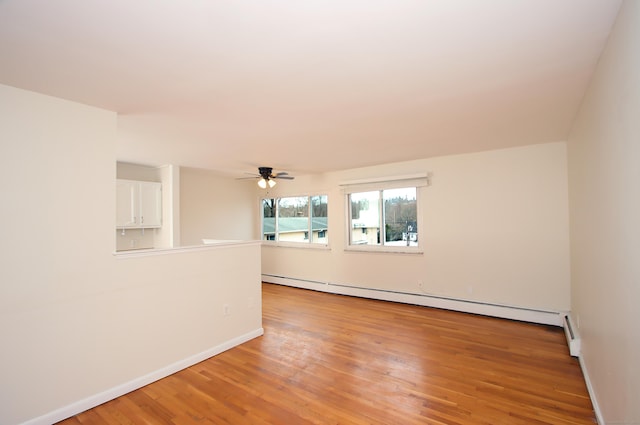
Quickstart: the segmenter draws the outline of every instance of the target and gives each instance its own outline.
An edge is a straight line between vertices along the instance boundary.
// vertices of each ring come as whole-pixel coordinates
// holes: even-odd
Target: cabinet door
[[[162,200],[161,183],[145,182],[140,182],[139,184],[140,214],[139,225],[146,228],[155,227],[161,227],[162,223]]]
[[[135,182],[118,180],[116,186],[116,227],[120,228],[133,227],[137,227],[138,225],[137,221],[138,199],[137,193],[138,187]]]

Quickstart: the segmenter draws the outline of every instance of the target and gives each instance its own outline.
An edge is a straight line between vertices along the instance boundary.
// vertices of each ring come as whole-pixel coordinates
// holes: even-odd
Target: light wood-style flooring
[[[562,329],[429,308],[341,296],[269,284],[263,284],[263,311],[265,335],[131,393],[61,422],[65,425],[92,424],[389,424],[511,424],[595,424],[594,414],[578,361],[569,355]]]

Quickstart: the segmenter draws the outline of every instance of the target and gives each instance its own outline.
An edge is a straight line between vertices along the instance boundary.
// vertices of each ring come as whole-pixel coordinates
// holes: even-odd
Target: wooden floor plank
[[[64,421],[62,425],[125,424],[353,424],[513,425],[524,424],[582,425],[595,423],[595,417],[578,361],[569,355],[561,328],[551,327],[422,307],[335,295],[268,284],[263,284],[263,313],[264,335],[152,384]]]

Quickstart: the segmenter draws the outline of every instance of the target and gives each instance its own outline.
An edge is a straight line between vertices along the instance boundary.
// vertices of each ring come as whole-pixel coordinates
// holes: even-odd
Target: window
[[[360,192],[352,192],[348,194],[349,216],[349,244],[353,246],[415,247],[419,245],[418,230],[417,187],[407,187]]]
[[[324,244],[328,244],[327,196],[322,194],[317,196],[305,196],[262,199],[262,239],[267,240],[281,242]]]
[[[309,226],[309,197],[289,197],[287,198],[280,198],[277,203],[278,207],[276,219],[277,221],[277,241],[303,242],[308,241],[308,235],[305,239],[305,232],[308,232]]]

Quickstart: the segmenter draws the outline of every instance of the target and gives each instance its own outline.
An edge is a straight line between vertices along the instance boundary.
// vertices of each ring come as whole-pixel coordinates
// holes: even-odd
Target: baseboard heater
[[[580,340],[579,335],[576,330],[572,323],[571,316],[565,313],[563,323],[564,321],[564,330],[571,356],[575,357],[579,357],[580,353]]]
[[[266,282],[331,293],[352,296],[433,307],[489,316],[562,327],[564,313],[538,310],[512,306],[485,303],[471,300],[463,300],[428,294],[407,293],[381,289],[367,288],[328,282],[324,282],[266,274],[262,274],[262,280]]]

